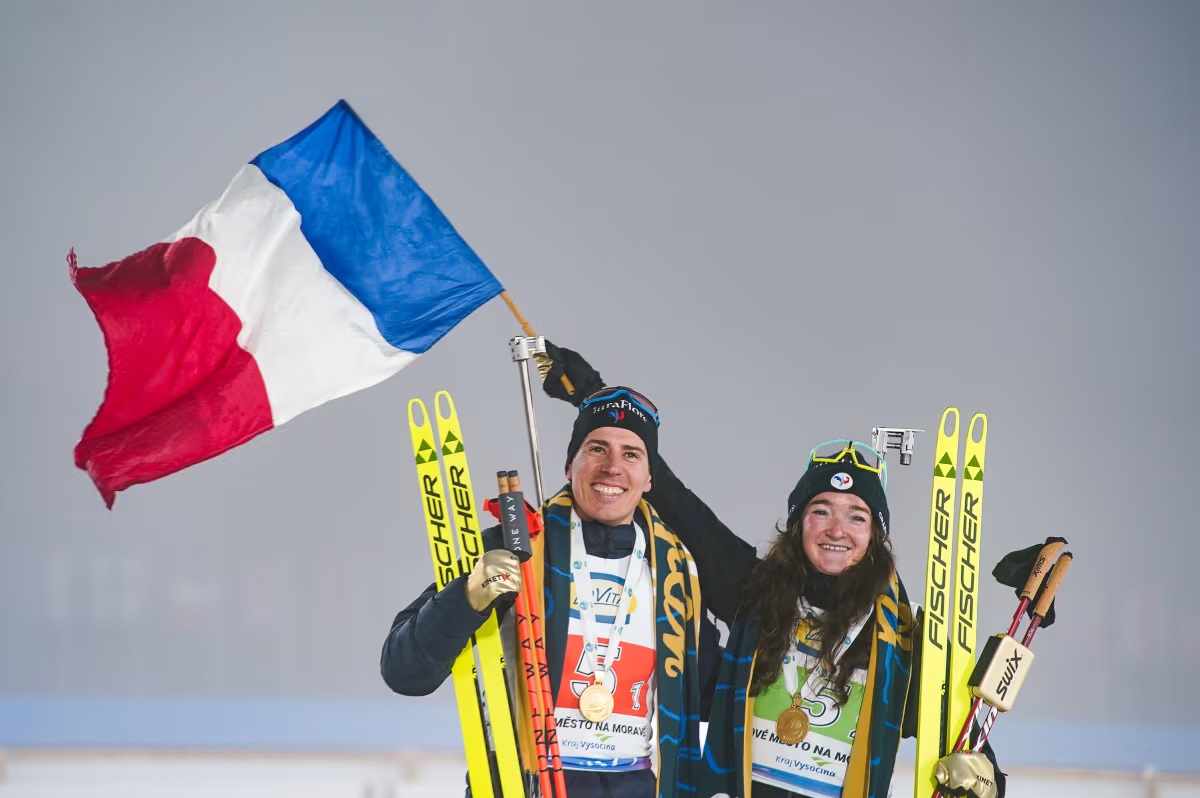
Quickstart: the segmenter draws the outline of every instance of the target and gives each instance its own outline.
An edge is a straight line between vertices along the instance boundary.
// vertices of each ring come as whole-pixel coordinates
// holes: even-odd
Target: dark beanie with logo
[[[885,535],[889,534],[890,518],[885,492],[878,474],[857,464],[851,456],[847,456],[836,462],[812,462],[788,497],[788,526],[792,524],[795,518],[814,497],[825,492],[842,492],[856,495],[864,501],[880,524]]]
[[[639,436],[646,448],[648,457],[652,457],[656,454],[658,445],[658,430],[656,421],[625,394],[610,399],[581,406],[579,413],[575,421],[567,452],[566,467],[569,467],[575,455],[589,434],[595,430],[606,427],[615,427],[628,430]],[[617,386],[610,389],[615,393],[630,389]]]

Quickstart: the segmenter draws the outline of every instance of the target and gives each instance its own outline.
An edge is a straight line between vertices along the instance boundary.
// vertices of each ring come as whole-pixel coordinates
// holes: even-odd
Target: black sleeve
[[[914,622],[913,649],[910,670],[908,689],[902,721],[902,737],[912,738],[916,737],[919,705],[919,693],[922,641],[924,637],[922,624],[924,617],[923,607],[918,607],[914,615]]]
[[[662,519],[676,534],[688,549],[696,563],[704,606],[711,610],[716,617],[730,625],[736,613],[744,580],[757,561],[756,549],[732,532],[672,471],[663,459],[656,452],[652,459],[652,489],[646,497]]]
[[[711,619],[706,610],[701,622],[699,634],[698,660],[700,688],[700,721],[709,721],[712,702],[718,680],[721,661],[724,650],[720,644],[720,632]]]
[[[380,667],[384,681],[395,692],[406,695],[426,695],[437,689],[446,679],[455,660],[490,612],[478,613],[470,606],[465,593],[466,576],[461,576],[448,583],[442,591],[436,591],[432,584],[415,600],[397,615],[383,644]],[[484,548],[489,550],[500,545],[499,527],[482,531]],[[507,606],[496,606],[502,615]]]
[[[383,645],[381,657],[381,673],[385,682],[395,692],[411,696],[426,695],[437,689],[450,673],[454,661],[467,644],[471,636],[482,624],[487,615],[475,611],[468,603],[465,592],[466,576],[460,576],[436,592],[432,584],[413,602],[397,615]]]

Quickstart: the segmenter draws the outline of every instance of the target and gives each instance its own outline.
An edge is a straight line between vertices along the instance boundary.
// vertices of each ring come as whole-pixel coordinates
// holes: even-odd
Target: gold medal
[[[579,704],[580,712],[585,719],[594,722],[601,722],[607,719],[613,711],[614,705],[613,694],[602,684],[594,683],[587,686],[581,693],[579,697]]]
[[[792,697],[792,706],[784,710],[777,718],[775,732],[777,737],[785,744],[793,745],[803,740],[809,729],[809,719],[802,706],[801,695],[797,694]]]

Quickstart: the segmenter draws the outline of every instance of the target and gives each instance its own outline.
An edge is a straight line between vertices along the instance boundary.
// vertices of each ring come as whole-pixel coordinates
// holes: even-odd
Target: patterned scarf
[[[907,594],[897,574],[892,573],[886,592],[876,599],[874,633],[864,694],[872,699],[864,702],[858,720],[842,794],[843,798],[885,798],[894,768],[911,669],[913,625]],[[700,797],[723,793],[736,797],[749,798],[751,774],[751,740],[745,734],[753,716],[753,697],[747,700],[756,654],[759,626],[752,614],[735,618],[721,667],[702,766]]]
[[[642,499],[637,510],[650,537],[652,555],[649,559],[654,577],[655,600],[658,755],[658,797],[663,798],[695,794],[701,755],[699,736],[699,674],[696,654],[701,613],[699,585],[688,553],[675,534],[668,529],[649,504]],[[544,549],[545,607],[546,637],[555,643],[546,647],[552,690],[557,697],[561,681],[570,613],[570,529],[572,501],[569,485],[548,501],[544,510],[545,532],[539,536],[542,546],[535,545],[535,571],[538,549]]]

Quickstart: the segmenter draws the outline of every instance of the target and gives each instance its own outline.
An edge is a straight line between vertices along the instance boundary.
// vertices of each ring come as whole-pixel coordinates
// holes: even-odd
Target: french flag
[[[162,477],[227,451],[315,406],[380,382],[413,361],[480,305],[503,291],[501,285],[432,202],[344,100],[290,140],[263,152],[238,172],[224,193],[173,235],[136,254],[99,268],[78,268],[73,250],[68,257],[71,279],[92,310],[104,334],[110,375],[102,404],[75,449],[75,464],[88,472],[110,509],[117,491]]]

